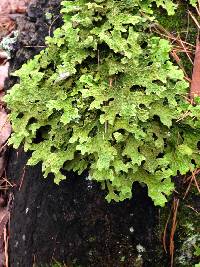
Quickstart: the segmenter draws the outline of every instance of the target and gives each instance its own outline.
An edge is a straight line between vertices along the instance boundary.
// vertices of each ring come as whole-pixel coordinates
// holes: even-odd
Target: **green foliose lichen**
[[[107,200],[121,201],[132,196],[131,190],[133,182],[138,181],[148,186],[148,192],[155,204],[163,206],[174,187],[170,179],[178,173],[184,174],[200,166],[200,156],[198,146],[200,131],[200,108],[199,103],[194,107],[185,100],[189,87],[181,70],[171,62],[169,55],[171,46],[169,42],[156,36],[148,29],[156,19],[152,10],[152,6],[166,9],[169,15],[174,13],[177,4],[171,0],[165,1],[98,0],[92,1],[83,0],[69,1],[62,1],[63,26],[55,31],[53,36],[46,39],[47,48],[25,64],[14,74],[20,78],[20,82],[9,91],[5,99],[11,111],[10,117],[13,128],[13,133],[9,141],[16,149],[22,142],[25,149],[33,152],[28,164],[33,165],[41,161],[45,178],[50,173],[55,174],[55,182],[58,183],[66,177],[62,174],[62,169],[77,171],[80,175],[84,170],[88,170],[90,178],[106,185],[108,191]]]

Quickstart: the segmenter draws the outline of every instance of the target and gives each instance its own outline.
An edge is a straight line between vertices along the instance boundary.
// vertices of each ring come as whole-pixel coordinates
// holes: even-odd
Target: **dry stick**
[[[56,15],[56,17],[52,22],[49,28],[49,36],[51,36],[51,30],[53,25],[60,16],[59,14],[57,17]]]
[[[173,39],[175,37],[163,27],[159,24],[157,23],[155,23],[154,26],[154,28],[158,30],[158,31],[162,33],[162,32],[166,34],[166,36]]]
[[[39,46],[29,46],[27,45],[22,47],[31,48],[45,48],[48,47],[43,45]]]
[[[166,239],[167,233],[167,229],[171,215],[172,211],[172,208],[170,212],[170,213],[166,222],[163,234],[163,240],[162,238],[163,243],[163,247],[166,253],[167,253]]]
[[[189,205],[187,205],[185,206],[193,210],[195,213],[199,214],[199,212],[193,207]]]
[[[185,50],[186,49],[182,48],[182,46],[178,45],[175,46],[174,44],[173,49],[176,50],[178,52],[184,52],[185,54]],[[194,53],[194,49],[192,48],[188,48],[187,46],[187,51],[189,54],[193,54]],[[183,40],[181,40],[182,42],[183,44]],[[195,47],[196,49],[196,46]]]
[[[198,7],[196,6],[195,8],[198,15],[200,16],[200,0],[198,0]]]
[[[189,116],[191,113],[190,111],[186,111],[180,118],[175,121],[178,122]],[[187,101],[189,101],[188,97],[186,100]],[[191,83],[191,80],[190,81]]]
[[[168,36],[165,36],[177,42],[178,42],[183,49],[190,61],[193,65],[193,72],[191,85],[190,94],[190,98],[194,99],[194,95],[200,95],[200,42],[198,41],[196,45],[194,64],[193,63],[191,58],[187,50],[183,41],[179,38],[174,38],[174,37],[171,33],[167,32],[164,28],[159,25],[156,25],[157,27],[158,32],[163,32]],[[173,206],[173,212],[172,227],[170,237],[170,249],[171,263],[171,267],[173,266],[174,260],[174,237],[176,229],[177,223],[177,212],[179,204],[179,199],[174,199]],[[194,175],[193,171],[192,174],[189,185],[186,191],[184,198],[185,198],[190,188],[192,181],[194,180],[198,190],[200,192],[198,183],[197,182],[195,177],[196,171]],[[167,228],[171,214],[170,214],[167,220],[165,227],[163,238],[163,244],[165,252],[167,251],[166,248],[166,236]],[[185,69],[180,65],[180,60],[175,51],[171,53],[174,58],[183,71]],[[199,29],[200,29],[200,26],[198,22],[194,16],[193,16],[190,11],[189,14],[192,18]],[[199,8],[198,12],[200,10],[200,0],[198,0]],[[200,11],[199,13],[200,16]]]
[[[160,25],[159,24],[155,24],[154,27],[159,35],[167,37],[167,38],[172,40],[177,43],[181,46],[183,50],[186,54],[190,62],[193,64],[192,60],[189,54],[188,50],[185,45],[189,45],[194,46],[186,42],[181,40],[179,36],[179,38],[174,37],[173,35]],[[179,66],[183,71],[185,76],[185,79],[189,82],[191,82],[189,77],[186,72],[182,64],[180,59],[174,50],[171,53],[172,56]]]
[[[193,172],[192,170],[192,175],[191,175],[185,179],[185,182],[188,182],[189,180],[189,183],[185,193],[183,199],[185,199],[191,187],[193,181],[194,181],[198,191],[200,194],[200,189],[197,181],[195,176],[199,174],[200,173],[200,169],[197,169]]]
[[[173,214],[172,227],[170,237],[170,251],[171,261],[171,265],[169,266],[173,267],[174,257],[174,237],[176,229],[177,223],[177,212],[179,204],[179,199],[174,199],[173,204]]]
[[[164,28],[160,25],[159,24],[155,24],[154,27],[157,31],[157,33],[163,36],[173,40],[176,42],[180,43],[181,47],[183,45],[181,44],[179,39],[169,32]],[[181,42],[184,43],[184,44],[192,47],[196,47],[194,45],[188,42],[184,41]]]
[[[170,53],[171,55],[172,56],[179,66],[183,71],[185,75],[187,75],[184,68],[181,63],[181,60],[177,54],[173,49]]]
[[[25,167],[24,165],[23,170],[23,172],[20,180],[19,191],[20,191],[22,186],[25,174],[25,170],[26,172]]]
[[[34,253],[33,255],[33,266],[31,267],[36,267],[36,258]]]
[[[200,194],[200,189],[197,181],[195,176],[194,174],[194,179],[193,179],[197,188],[197,189]]]
[[[198,8],[196,6],[195,8],[196,10],[199,16],[200,16],[200,13]]]
[[[198,14],[200,14],[200,0],[198,0]]]
[[[5,267],[9,267],[9,263],[8,252],[8,235],[7,230],[5,225],[4,232],[4,247],[5,261]]]
[[[189,176],[184,179],[184,183],[188,182],[191,178],[192,176],[192,174]],[[200,168],[194,170],[195,175],[198,175],[200,172]],[[192,171],[190,172],[192,173]]]
[[[195,23],[199,30],[200,30],[200,26],[197,20],[193,14],[189,11],[188,12],[189,14]]]
[[[184,195],[183,199],[185,199],[188,194],[189,191],[193,180],[193,177],[191,177],[189,184]]]
[[[172,40],[177,41],[177,38],[170,34],[170,36],[169,36],[158,31],[155,31],[155,32],[164,37],[168,37],[167,38]],[[183,43],[187,45],[195,48],[196,46],[187,42],[182,40]]]
[[[189,59],[192,65],[193,65],[193,62],[188,52],[188,51],[185,46],[182,40],[180,39],[182,38],[178,38],[181,40],[179,40],[184,50],[184,51]]]
[[[160,31],[154,31],[157,33],[162,36],[167,37],[169,39],[171,39],[179,43],[181,46],[183,50],[177,49],[177,47],[171,51],[171,55],[177,63],[182,70],[185,76],[184,79],[190,83],[191,83],[191,80],[187,74],[182,64],[181,65],[181,61],[176,52],[182,52],[186,53],[187,56],[192,64],[193,66],[193,62],[189,54],[188,47],[187,50],[184,44],[185,44],[189,45],[193,47],[193,45],[181,40],[180,38],[180,40],[176,38],[170,33],[168,32],[163,28],[159,25],[159,30],[163,30],[166,34],[166,35],[161,33]]]
[[[186,31],[185,42],[187,40],[189,31],[190,19],[189,13],[187,13],[187,27]]]
[[[6,182],[6,186],[7,184],[11,187],[14,187],[14,184],[13,184],[9,181],[7,177],[7,172],[5,168],[4,173],[4,177],[2,177],[3,182]]]
[[[0,178],[2,179],[2,183],[6,183],[5,189],[6,188],[8,191],[9,187],[13,187],[17,185],[11,183],[11,181],[10,183],[8,179],[6,179],[6,175],[5,177]]]
[[[182,70],[185,76],[184,78],[189,82],[191,82],[191,81],[186,72],[182,64],[181,65],[181,61],[177,54],[173,49],[170,53],[171,55],[177,63],[178,65]]]

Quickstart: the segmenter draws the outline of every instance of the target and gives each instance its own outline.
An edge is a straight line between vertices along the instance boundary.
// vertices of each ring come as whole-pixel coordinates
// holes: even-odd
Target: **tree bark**
[[[133,198],[124,202],[108,204],[105,199],[105,193],[98,184],[88,181],[85,175],[79,177],[73,173],[68,174],[69,178],[58,186],[53,181],[53,177],[43,178],[40,165],[33,167],[25,166],[29,156],[23,152],[23,147],[16,151],[11,148],[9,154],[7,173],[9,180],[15,185],[13,190],[14,201],[11,213],[9,251],[10,267],[30,267],[43,265],[48,266],[55,260],[74,266],[114,267],[121,266],[129,267],[136,266],[153,267],[160,266],[160,260],[162,253],[158,232],[158,211],[148,196],[146,187],[142,187],[136,182],[133,188]],[[59,16],[60,0],[39,0],[32,1],[26,16],[17,18],[19,37],[12,56],[10,72],[18,69],[21,65],[40,51],[44,45],[44,37],[49,34],[50,26],[52,31],[63,23]],[[8,90],[18,79],[11,77],[6,81]],[[46,20],[45,16],[49,12],[53,13],[52,23]]]

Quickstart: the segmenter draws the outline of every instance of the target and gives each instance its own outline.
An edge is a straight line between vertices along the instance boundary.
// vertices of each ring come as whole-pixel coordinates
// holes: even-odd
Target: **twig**
[[[25,174],[25,165],[23,168],[23,172],[20,180],[19,191],[20,191],[22,186]]]
[[[191,209],[196,213],[199,214],[199,212],[195,209],[193,209],[195,208],[189,205],[187,205],[185,206]]]
[[[191,114],[191,112],[189,111],[187,111],[184,113],[183,114],[180,118],[175,121],[178,122],[182,120]]]
[[[158,31],[155,32],[164,37],[166,37],[175,41],[177,41],[177,38],[170,34],[170,36],[169,36]],[[195,45],[189,43],[185,41],[182,41],[183,43],[194,48],[195,48]]]
[[[200,194],[200,189],[198,183],[196,179],[196,174],[197,176],[200,172],[200,169],[195,169],[197,170],[191,172],[193,173],[188,177],[185,179],[184,183],[189,182],[188,186],[184,195],[183,199],[185,199],[188,194],[189,191],[191,187],[193,181],[194,181],[198,191]]]
[[[197,20],[193,14],[189,11],[188,12],[189,14],[198,28],[200,31],[200,26]]]
[[[49,27],[49,36],[51,36],[51,31],[52,27],[55,22],[60,16],[59,14],[58,17],[57,15],[55,19],[54,19]]]
[[[191,179],[185,193],[183,199],[185,199],[188,194],[189,191],[193,180],[193,178],[191,178]]]
[[[186,80],[190,82],[190,79],[187,74],[182,64],[181,65],[181,60],[178,56],[174,50],[173,49],[170,53],[171,55],[174,59],[178,65],[182,70],[185,76],[184,77]]]
[[[42,45],[44,46],[41,45],[40,47],[39,45],[35,46],[29,46],[27,45],[22,47],[31,48],[46,48],[46,46]]]
[[[174,259],[174,237],[177,225],[177,212],[179,204],[179,199],[175,199],[174,197],[173,206],[173,214],[172,225],[170,237],[170,251],[171,261],[171,265],[169,266],[173,267]]]
[[[195,176],[195,174],[193,179],[195,183],[197,189],[200,194],[200,189],[197,181]]]
[[[192,65],[193,65],[193,62],[184,44],[182,40],[181,39],[182,38],[178,38],[180,39],[179,41],[181,44],[186,54]]]
[[[167,229],[171,215],[172,211],[172,208],[170,212],[170,213],[166,222],[163,234],[163,240],[162,238],[163,243],[163,247],[166,253],[167,253],[166,239],[167,233]]]
[[[8,250],[8,235],[7,230],[5,225],[4,230],[4,247],[5,261],[5,267],[9,267],[9,263]]]
[[[198,15],[200,16],[200,0],[198,0],[198,8],[196,5],[195,9],[196,9]]]

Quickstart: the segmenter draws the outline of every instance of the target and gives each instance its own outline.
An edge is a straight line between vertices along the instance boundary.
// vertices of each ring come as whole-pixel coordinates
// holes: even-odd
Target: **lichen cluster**
[[[20,80],[9,92],[5,99],[11,112],[10,117],[13,128],[13,132],[10,142],[16,149],[23,142],[25,150],[32,150],[32,156],[27,164],[34,165],[41,161],[45,178],[50,173],[55,174],[55,182],[58,183],[66,177],[61,173],[63,169],[76,171],[80,174],[87,169],[90,178],[104,184],[108,191],[107,200],[121,201],[131,197],[132,184],[135,180],[147,185],[149,195],[157,205],[164,205],[166,198],[174,188],[171,178],[179,173],[184,174],[200,165],[200,158],[198,144],[200,133],[199,114],[199,105],[191,106],[186,99],[189,87],[181,70],[171,62],[169,55],[171,47],[168,41],[152,34],[151,27],[156,20],[153,10],[174,14],[177,5],[170,0],[165,1],[109,0],[96,0],[92,1],[84,0],[68,1],[62,1],[63,26],[55,31],[53,36],[46,39],[47,48],[25,64],[14,75],[18,76]],[[190,1],[194,5],[196,1]]]

